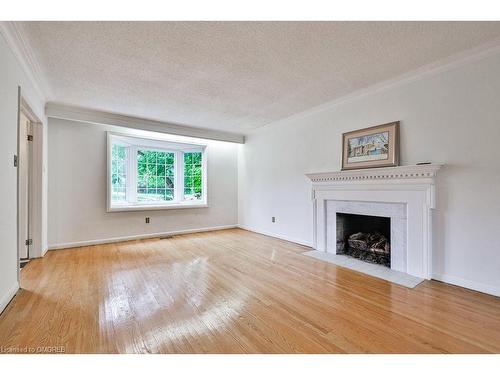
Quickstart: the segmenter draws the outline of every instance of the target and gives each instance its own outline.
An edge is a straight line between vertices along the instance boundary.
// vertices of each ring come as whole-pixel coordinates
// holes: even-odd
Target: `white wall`
[[[492,53],[481,59],[451,66],[447,69],[345,101],[323,106],[272,124],[249,136],[240,151],[239,166],[239,224],[254,230],[308,244],[312,243],[312,205],[310,199],[310,185],[304,174],[310,172],[322,172],[339,170],[341,165],[341,134],[347,131],[397,120],[401,120],[401,164],[414,164],[421,161],[443,162],[447,165],[440,171],[438,179],[438,205],[434,226],[435,238],[433,260],[433,275],[437,279],[498,295],[500,294],[500,240],[497,234],[500,222],[500,53]],[[271,216],[276,216],[276,223],[271,223]]]
[[[4,308],[18,288],[17,269],[17,170],[13,165],[13,155],[17,154],[18,104],[18,85],[22,88],[23,96],[40,119],[44,123],[44,100],[39,96],[19,63],[7,44],[2,34],[0,34],[0,162],[0,284],[0,312]],[[46,243],[42,243],[42,248],[46,248]],[[46,206],[43,210],[46,216]],[[44,235],[42,241],[46,240]]]
[[[62,247],[69,245],[84,244],[95,241],[126,237],[213,227],[232,226],[237,225],[237,165],[238,145],[219,141],[207,141],[208,179],[208,208],[106,213],[106,130],[132,133],[135,131],[116,127],[49,118],[48,145],[49,151],[48,158],[50,167],[48,204],[49,208],[48,238],[49,248]],[[145,216],[151,217],[151,224],[145,224]]]

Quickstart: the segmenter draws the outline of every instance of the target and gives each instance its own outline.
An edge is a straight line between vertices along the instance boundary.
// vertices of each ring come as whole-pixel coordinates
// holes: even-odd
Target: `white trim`
[[[19,282],[15,281],[17,282],[9,289],[5,295],[0,298],[0,314],[1,314],[10,302],[13,299],[20,287]]]
[[[107,112],[74,106],[53,102],[47,102],[45,109],[47,117],[84,122],[95,124],[101,124],[110,125],[169,134],[199,138],[237,143],[244,143],[244,135],[240,134],[176,124],[160,121]]]
[[[190,229],[155,233],[126,236],[103,239],[99,239],[82,241],[72,242],[67,243],[53,244],[48,246],[48,250],[53,250],[87,246],[110,243],[121,242],[135,240],[177,235],[186,234],[214,231],[237,228],[238,227],[235,223],[234,225],[227,225],[211,227]]]
[[[107,212],[113,212],[136,211],[145,211],[158,210],[181,209],[186,209],[207,208],[210,206],[206,203],[189,203],[192,201],[186,201],[182,202],[174,203],[158,204],[158,203],[146,205],[142,204],[132,205],[129,204],[122,207],[118,206],[113,206],[107,209]]]
[[[21,23],[10,21],[0,21],[0,32],[4,37],[8,45],[20,64],[23,70],[31,82],[37,93],[44,101],[51,96],[51,90],[43,75],[42,70],[31,46],[24,35],[24,31]]]
[[[287,236],[269,232],[245,225],[238,225],[237,227],[244,230],[256,233],[275,238],[279,239],[298,244],[304,246],[313,248],[313,244],[310,242]]]
[[[184,167],[185,169],[184,160],[184,153],[177,149],[174,153],[174,202],[180,202],[184,201]],[[202,152],[204,155],[204,150]]]
[[[165,149],[180,150],[187,150],[192,149],[193,151],[207,147],[207,141],[203,139],[192,139],[188,141],[183,140],[171,139],[171,137],[166,137],[161,134],[155,134],[141,135],[131,134],[115,131],[107,131],[106,133],[115,137],[125,145],[132,144],[147,148],[163,150]],[[131,141],[130,139],[135,139],[135,141]]]
[[[129,202],[136,202],[137,200],[137,160],[137,147],[132,146],[127,148],[126,149],[126,173],[125,171],[126,179],[126,200]],[[108,160],[110,160],[110,164],[108,164],[107,175],[108,182],[111,186],[112,170],[112,157]],[[108,210],[110,207],[110,202],[108,202]],[[111,195],[107,198],[110,199]],[[135,171],[132,173],[133,169]],[[110,188],[112,191],[112,186]]]
[[[209,202],[209,197],[208,190],[209,180],[208,176],[209,172],[208,156],[210,151],[210,146],[207,146],[204,150],[202,157],[202,197],[204,198],[204,202],[207,206],[208,207],[210,203]],[[237,205],[238,201],[237,203],[236,201],[236,207]],[[184,177],[183,175],[183,179],[184,181]]]
[[[492,285],[482,283],[449,275],[443,274],[432,274],[432,279],[446,283],[469,289],[480,292],[500,297],[500,287]]]

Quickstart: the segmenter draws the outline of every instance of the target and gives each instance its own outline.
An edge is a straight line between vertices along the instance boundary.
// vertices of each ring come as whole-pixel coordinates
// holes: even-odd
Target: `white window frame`
[[[175,209],[198,208],[208,207],[208,186],[207,159],[206,144],[199,144],[165,140],[160,138],[145,138],[127,134],[112,132],[107,132],[107,212],[132,211],[160,210],[165,209]],[[172,201],[158,202],[137,202],[137,149],[143,149],[164,152],[174,153],[174,181],[175,185],[174,190],[174,198]],[[114,203],[112,200],[112,184],[111,180],[112,168],[112,144],[119,143],[125,144],[129,147],[126,177],[127,186],[126,193],[127,203]],[[202,200],[184,200],[184,152],[202,152]]]

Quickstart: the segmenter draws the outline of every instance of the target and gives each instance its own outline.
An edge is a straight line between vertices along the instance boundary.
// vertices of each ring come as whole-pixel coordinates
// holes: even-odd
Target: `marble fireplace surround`
[[[402,203],[368,202],[354,201],[326,200],[326,252],[336,254],[337,230],[337,213],[341,213],[372,216],[389,217],[391,220],[390,224],[391,230],[390,236],[391,254],[391,269],[407,273],[407,209],[406,204]]]
[[[312,183],[313,217],[313,244],[316,251],[336,254],[336,212],[366,215],[391,217],[391,269],[425,279],[430,279],[432,270],[432,210],[436,208],[435,197],[435,178],[441,165],[430,164],[417,166],[406,166],[335,172],[307,174]]]

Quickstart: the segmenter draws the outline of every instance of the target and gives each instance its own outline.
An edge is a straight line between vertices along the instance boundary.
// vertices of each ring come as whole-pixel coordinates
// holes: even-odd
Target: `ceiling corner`
[[[24,35],[23,27],[19,22],[9,21],[0,21],[0,32],[4,37],[8,45],[12,51],[37,92],[44,101],[49,101],[52,95],[50,88],[44,76],[41,68],[32,48]]]

